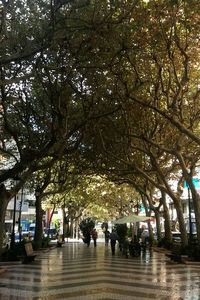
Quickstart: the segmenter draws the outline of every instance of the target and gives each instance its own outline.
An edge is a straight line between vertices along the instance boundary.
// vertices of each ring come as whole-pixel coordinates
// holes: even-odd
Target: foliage
[[[66,190],[60,193],[55,195],[51,194],[47,195],[43,205],[43,207],[53,207],[54,204],[57,207],[64,207],[68,210],[67,213],[69,218],[74,219],[79,217],[83,217],[89,215],[95,219],[108,221],[114,219],[119,215],[123,213],[128,213],[131,209],[131,200],[133,200],[132,206],[136,201],[138,195],[132,188],[125,184],[118,185],[108,180],[105,176],[89,175],[83,173],[82,175],[78,174],[75,178],[75,182],[74,186],[69,183],[68,187],[68,181],[66,181]]]
[[[59,232],[60,228],[60,220],[58,219],[54,219],[54,222],[56,230]]]
[[[48,236],[47,237],[43,237],[42,240],[42,248],[48,248],[49,247],[50,239]]]
[[[200,249],[199,245],[195,244],[195,245],[190,244],[192,245],[188,245],[187,250],[186,248],[186,253],[189,257],[191,260],[196,261],[200,261]]]
[[[114,227],[114,228],[116,231],[119,237],[119,242],[121,243],[126,240],[127,234],[127,229],[128,231],[127,224],[116,224]]]
[[[129,186],[125,184],[118,185],[111,181],[105,176],[87,176],[85,182],[84,187],[86,191],[86,196],[89,201],[88,202],[85,212],[91,215],[99,220],[105,221],[109,221],[115,219],[120,215],[126,213],[130,213],[132,208],[131,205],[131,200],[133,200],[133,203],[136,202],[137,197],[137,193]]]
[[[6,250],[2,255],[2,261],[18,261],[20,260],[20,256],[24,256],[25,254],[25,250],[24,246],[26,242],[27,241],[20,241],[22,242],[15,243],[13,249],[6,249]]]
[[[130,239],[132,236],[132,227],[131,225],[128,229],[127,227],[127,235]]]
[[[194,260],[195,261],[200,261],[200,247],[197,245],[193,247],[191,254],[191,256]]]
[[[91,230],[94,229],[95,225],[95,221],[91,218],[87,218],[83,220],[80,223],[79,227],[81,231],[83,234],[84,237],[85,235],[85,233],[89,231],[89,232],[93,231]]]
[[[170,250],[171,248],[172,250],[173,244],[173,243],[168,241],[164,236],[160,241],[159,239],[157,246],[159,247],[163,247]]]
[[[111,181],[119,183],[131,183],[134,188],[147,195],[146,191],[165,192],[171,197],[177,208],[180,203],[180,190],[174,192],[170,186],[170,180],[176,178],[181,183],[185,179],[191,187],[197,226],[198,241],[200,237],[200,208],[198,196],[191,180],[200,156],[199,119],[199,40],[197,36],[199,29],[198,12],[200,8],[199,1],[171,1],[118,1],[108,4],[107,0],[76,3],[51,1],[51,4],[46,1],[25,1],[22,6],[19,1],[12,1],[9,5],[3,0],[0,6],[0,59],[1,91],[0,118],[1,124],[0,151],[3,158],[0,162],[1,166],[0,182],[3,183],[14,175],[21,174],[23,183],[39,169],[45,169],[57,161],[66,160],[66,165],[61,164],[60,173],[55,165],[49,192],[61,190],[64,186],[63,182],[72,170],[66,166],[72,160],[77,169],[88,171],[105,175]],[[108,220],[128,210],[125,206],[131,200],[126,196],[118,197],[119,189],[109,183],[105,189],[105,184],[99,185],[97,181],[89,184],[89,178],[84,177],[85,185],[79,181],[79,188],[73,190],[69,189],[64,199],[52,197],[50,205],[61,202],[63,207],[72,199],[74,210],[71,214],[72,218],[78,217],[85,209],[92,216]],[[182,209],[178,213],[181,232],[185,234]],[[148,206],[149,210],[156,209],[150,196]],[[1,207],[6,207],[6,199]],[[4,221],[5,213],[0,218]],[[3,237],[0,231],[0,242]],[[72,182],[77,182],[74,176]]]

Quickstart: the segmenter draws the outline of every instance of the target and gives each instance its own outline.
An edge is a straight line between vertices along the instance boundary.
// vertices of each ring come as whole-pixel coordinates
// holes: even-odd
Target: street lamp
[[[11,239],[10,248],[13,249],[15,244],[15,229],[16,215],[16,211],[17,195],[15,191],[14,201],[13,212],[13,223],[11,235]],[[19,180],[19,177],[17,177],[13,178],[13,179],[15,183],[15,186]]]
[[[15,193],[14,199],[13,214],[13,220],[11,238],[10,248],[13,249],[15,244],[15,229],[16,213],[16,205],[17,197]]]
[[[18,225],[19,239],[20,243],[21,242],[22,234],[21,219],[22,210],[23,198],[23,187],[21,190],[21,197],[19,206],[19,210]]]
[[[188,186],[188,203],[189,217],[189,240],[191,243],[192,239],[192,233],[193,235],[192,229],[192,225],[191,210],[191,203],[190,190]]]

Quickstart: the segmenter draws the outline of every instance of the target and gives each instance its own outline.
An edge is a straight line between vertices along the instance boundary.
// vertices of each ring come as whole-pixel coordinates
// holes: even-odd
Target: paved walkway
[[[120,300],[147,300],[151,299],[170,300],[200,300],[200,267],[196,266],[189,266],[182,264],[175,264],[168,262],[164,255],[156,252],[143,254],[138,258],[124,258],[118,253],[113,257],[109,247],[105,248],[104,243],[98,243],[95,249],[92,243],[89,248],[84,244],[79,242],[70,242],[65,244],[62,248],[55,248],[48,252],[42,253],[37,257],[35,262],[27,265],[19,264],[9,265],[5,273],[0,274],[0,299],[8,300],[27,300],[31,299],[38,300],[53,300],[57,299],[78,300],[95,300],[100,299],[109,300],[113,299]]]

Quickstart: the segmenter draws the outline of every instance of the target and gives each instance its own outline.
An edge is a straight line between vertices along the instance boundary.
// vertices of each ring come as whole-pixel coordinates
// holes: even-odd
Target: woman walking
[[[98,234],[95,228],[92,230],[92,235],[91,233],[92,237],[92,238],[94,242],[94,247],[96,247],[96,243],[98,235]]]

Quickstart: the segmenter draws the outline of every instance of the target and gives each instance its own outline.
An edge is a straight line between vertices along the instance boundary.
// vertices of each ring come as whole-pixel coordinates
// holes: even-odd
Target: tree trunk
[[[10,194],[7,192],[5,187],[4,184],[1,184],[0,187],[0,256],[2,253],[3,241],[4,235],[5,223],[5,219],[7,206],[11,198]]]
[[[75,220],[75,228],[74,237],[75,239],[79,239],[79,220]]]
[[[160,241],[162,237],[161,231],[160,216],[160,212],[156,209],[154,210],[156,222],[156,226],[157,240]]]
[[[177,213],[177,216],[179,224],[180,231],[181,235],[181,242],[183,247],[187,246],[188,244],[188,238],[186,229],[185,222],[183,214],[182,203],[181,205],[181,200],[176,199],[176,201],[174,201],[174,205],[176,209]]]
[[[161,191],[162,195],[163,214],[165,222],[164,225],[165,233],[165,237],[166,241],[170,244],[172,243],[172,236],[170,220],[169,210],[167,205],[166,202],[166,193],[163,191]]]
[[[74,226],[74,221],[72,217],[71,219],[70,228],[69,229],[69,233],[68,231],[69,236],[73,238]]]
[[[51,224],[53,216],[55,209],[55,204],[53,208],[53,209],[50,210],[50,208],[48,212],[49,214],[50,212],[50,216],[48,220],[47,228],[47,232],[48,234],[47,234],[49,238],[49,230],[51,228]]]
[[[69,221],[68,216],[66,216],[65,208],[62,208],[63,216],[63,234],[62,241],[65,242],[65,237],[67,237],[68,230],[69,226]]]
[[[146,196],[145,195],[141,195],[142,199],[142,203],[143,203],[145,209],[146,215],[150,217],[151,216],[151,212],[148,208],[148,204],[146,198]],[[148,223],[148,227],[149,235],[150,240],[153,241],[154,236],[153,235],[153,230],[151,225],[149,221]]]
[[[38,249],[42,247],[43,227],[43,223],[42,225],[43,218],[42,201],[42,199],[40,195],[36,195],[36,200],[35,204],[36,208],[36,223],[34,239],[36,246],[37,250]]]
[[[197,234],[197,239],[199,247],[200,245],[200,198],[195,188],[191,186],[191,191],[193,204],[195,216],[196,226]]]
[[[198,245],[200,245],[200,202],[200,198],[197,192],[193,183],[193,178],[195,167],[195,163],[193,162],[190,167],[190,169],[188,172],[187,163],[186,165],[183,155],[179,152],[181,151],[177,151],[176,154],[181,166],[184,178],[186,181],[191,191],[194,209],[195,216],[196,222],[197,235]]]

